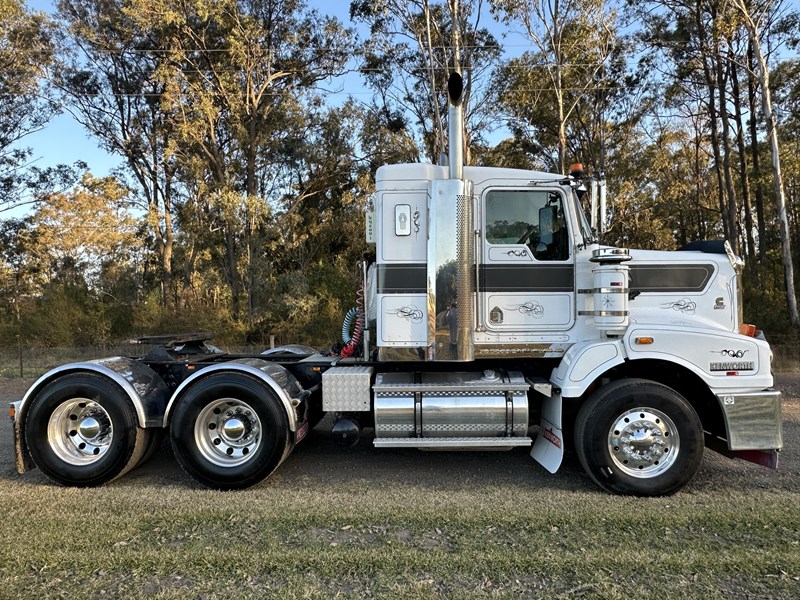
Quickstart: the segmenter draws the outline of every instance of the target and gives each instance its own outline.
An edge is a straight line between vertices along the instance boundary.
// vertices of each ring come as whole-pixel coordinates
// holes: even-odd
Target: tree
[[[453,69],[462,72],[464,79],[463,103],[465,114],[465,162],[470,165],[474,147],[485,145],[484,136],[494,128],[490,74],[500,54],[500,47],[496,39],[482,24],[485,3],[481,0],[434,2],[430,0],[352,0],[350,9],[351,18],[370,24],[371,36],[360,53],[364,57],[363,76],[376,95],[372,108],[374,114],[383,116],[385,127],[396,132],[403,131],[414,137],[422,155],[436,165],[446,153],[447,80]]]
[[[537,52],[527,54],[522,60],[512,63],[513,67],[536,66],[535,71],[546,76],[547,85],[541,85],[542,78],[533,76],[527,84],[534,103],[551,101],[554,108],[553,122],[557,133],[558,146],[557,169],[562,173],[567,173],[568,125],[581,101],[595,96],[607,82],[602,76],[608,59],[612,55],[616,41],[614,12],[607,11],[603,0],[584,2],[580,0],[494,0],[493,8],[505,23],[520,23]]]
[[[137,247],[137,223],[128,211],[128,190],[113,177],[97,178],[87,173],[76,187],[68,193],[56,193],[45,196],[37,202],[37,208],[29,220],[30,228],[26,249],[29,259],[37,263],[43,281],[52,281],[58,277],[84,281],[89,288],[96,287],[104,265],[118,265],[125,262]]]
[[[126,167],[136,183],[153,237],[160,270],[161,303],[170,304],[173,293],[172,266],[175,236],[173,218],[175,207],[177,161],[175,151],[177,134],[174,117],[161,101],[166,85],[155,76],[165,60],[164,38],[161,30],[141,28],[134,15],[145,7],[137,0],[60,0],[58,14],[64,22],[71,39],[61,58],[61,68],[55,80],[62,93],[67,109],[108,151],[124,158]]]
[[[55,108],[43,92],[42,83],[52,62],[53,54],[52,29],[50,24],[43,13],[27,12],[23,0],[0,0],[0,206],[0,210],[7,210],[22,203],[20,190],[30,152],[18,143],[27,135],[42,128],[50,120]]]
[[[175,115],[180,135],[173,150],[179,156],[185,178],[192,180],[201,203],[216,215],[224,238],[222,259],[224,276],[229,286],[234,315],[240,314],[242,295],[247,293],[248,319],[253,313],[253,262],[255,233],[268,212],[264,194],[272,182],[272,168],[291,114],[299,104],[300,98],[321,82],[340,72],[351,51],[351,34],[336,21],[306,10],[300,0],[224,0],[212,3],[202,1],[140,0],[135,17],[143,29],[162,32],[165,62],[157,71],[155,78],[164,88],[161,107]]]
[[[787,304],[790,321],[793,327],[800,328],[800,314],[798,310],[794,280],[793,259],[791,249],[791,241],[781,163],[777,120],[772,105],[769,68],[761,46],[761,38],[764,20],[773,8],[773,0],[768,0],[762,4],[751,5],[743,0],[728,0],[738,12],[747,31],[756,60],[762,99],[762,109],[767,125],[767,132],[772,160],[773,187],[780,228],[780,234],[785,280]]]

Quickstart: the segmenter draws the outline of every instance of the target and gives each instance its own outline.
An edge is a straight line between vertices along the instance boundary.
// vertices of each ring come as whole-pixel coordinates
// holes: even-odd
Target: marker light
[[[758,334],[758,330],[754,325],[748,324],[742,324],[739,328],[739,334],[750,337],[754,337]]]
[[[634,343],[641,345],[650,345],[654,343],[654,338],[652,337],[638,337],[634,339]]]

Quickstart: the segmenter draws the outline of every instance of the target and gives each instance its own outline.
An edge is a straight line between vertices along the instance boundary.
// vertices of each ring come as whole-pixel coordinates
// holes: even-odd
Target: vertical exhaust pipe
[[[428,330],[426,360],[471,362],[474,358],[475,298],[475,233],[473,219],[475,210],[472,183],[463,177],[464,120],[462,108],[463,80],[460,74],[454,72],[448,80],[449,114],[449,178],[432,180],[430,187],[427,258]]]
[[[453,72],[448,79],[448,95],[449,99],[448,120],[450,179],[462,181],[462,193],[456,197],[456,296],[458,305],[457,316],[457,336],[455,361],[474,361],[474,283],[475,257],[474,242],[475,238],[473,218],[474,211],[473,202],[472,183],[464,180],[463,174],[464,152],[464,115],[462,103],[464,88],[463,78],[459,72]]]
[[[449,171],[450,179],[463,179],[463,153],[464,141],[463,136],[464,118],[462,104],[464,86],[462,76],[457,72],[453,72],[448,79],[448,115]]]

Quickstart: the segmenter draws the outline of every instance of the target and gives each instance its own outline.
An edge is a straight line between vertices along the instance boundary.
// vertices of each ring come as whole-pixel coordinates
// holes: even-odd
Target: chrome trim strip
[[[588,316],[611,317],[622,317],[627,316],[631,313],[628,311],[579,311],[578,314],[580,316]]]
[[[385,393],[410,392],[423,391],[433,393],[445,392],[454,393],[469,393],[491,391],[495,392],[500,391],[527,392],[531,386],[527,383],[521,384],[514,384],[502,381],[490,383],[471,383],[463,385],[438,385],[432,382],[420,383],[399,383],[395,384],[387,383],[378,383],[374,384],[372,389],[376,394]]]

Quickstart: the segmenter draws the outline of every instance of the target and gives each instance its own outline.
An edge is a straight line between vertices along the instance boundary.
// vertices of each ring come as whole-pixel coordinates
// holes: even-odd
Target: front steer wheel
[[[287,417],[280,401],[268,386],[246,375],[229,373],[220,373],[203,378],[192,385],[179,400],[171,420],[170,433],[173,451],[180,465],[192,478],[206,486],[222,490],[246,488],[259,482],[272,473],[292,449]]]
[[[123,474],[137,465],[147,449],[152,432],[138,427],[133,405],[117,385],[102,376],[86,373],[72,373],[60,377],[49,383],[34,397],[25,417],[24,426],[27,445],[34,462],[50,479],[62,485],[87,487],[101,485]]]
[[[683,487],[692,479],[700,464],[703,452],[703,434],[701,422],[693,407],[678,393],[665,385],[643,379],[623,379],[598,389],[580,409],[576,421],[575,438],[576,450],[581,464],[594,481],[606,490],[614,493],[644,496],[661,496],[673,494]]]

